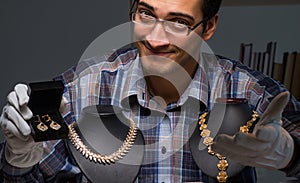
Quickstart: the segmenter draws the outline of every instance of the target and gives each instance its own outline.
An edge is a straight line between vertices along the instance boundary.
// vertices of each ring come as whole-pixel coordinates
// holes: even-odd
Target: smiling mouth
[[[148,49],[147,51],[147,55],[160,56],[162,56],[166,57],[174,53],[172,52],[163,52],[155,51],[155,52],[151,50]]]
[[[169,51],[161,49],[153,49],[148,46],[144,44],[145,49],[146,51],[146,55],[160,56],[167,57],[171,56],[171,55],[175,54],[175,51]]]

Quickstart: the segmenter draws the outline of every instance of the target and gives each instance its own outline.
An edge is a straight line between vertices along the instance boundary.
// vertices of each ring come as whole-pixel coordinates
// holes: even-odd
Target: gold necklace
[[[200,135],[203,139],[203,144],[207,146],[208,150],[208,154],[212,155],[217,157],[219,161],[217,165],[219,172],[217,176],[217,178],[218,182],[223,183],[227,181],[228,177],[227,173],[226,171],[228,167],[228,163],[225,156],[223,156],[220,154],[213,151],[212,152],[211,146],[213,143],[213,138],[211,137],[210,136],[211,131],[208,129],[207,128],[206,120],[207,112],[204,112],[201,116],[200,114],[199,120],[198,122],[200,126],[199,129],[201,131]],[[246,125],[241,126],[240,128],[240,132],[247,133],[249,132],[249,130],[258,117],[258,113],[255,111],[253,111],[252,118],[248,121],[247,121]]]
[[[103,154],[96,153],[89,149],[82,141],[76,131],[74,127],[75,123],[73,123],[68,126],[69,128],[69,135],[68,135],[71,142],[80,153],[87,159],[96,163],[109,164],[114,163],[117,161],[122,159],[129,151],[133,145],[135,141],[137,134],[137,128],[134,121],[130,118],[130,127],[127,135],[126,138],[120,148],[116,151],[109,155],[101,155]]]

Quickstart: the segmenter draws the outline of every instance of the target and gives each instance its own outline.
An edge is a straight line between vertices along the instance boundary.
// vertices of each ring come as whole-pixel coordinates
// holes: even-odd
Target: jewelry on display
[[[200,126],[199,129],[201,132],[200,136],[203,138],[203,144],[207,146],[208,150],[208,154],[212,155],[217,157],[219,161],[217,165],[219,172],[217,176],[217,178],[218,182],[223,183],[227,181],[228,177],[227,173],[226,171],[228,167],[228,163],[225,156],[220,155],[222,154],[215,153],[211,148],[212,143],[213,145],[213,138],[209,136],[211,132],[208,128],[207,130],[206,117],[208,113],[209,112],[204,112],[201,116],[200,114],[199,120],[198,122]],[[247,121],[246,125],[241,126],[240,128],[240,132],[247,133],[249,132],[249,130],[258,117],[258,113],[255,111],[253,111],[252,118],[248,121]]]
[[[51,117],[47,114],[45,115],[43,115],[42,118],[44,121],[45,122],[50,122],[51,121]]]
[[[37,118],[37,121],[36,120],[34,121],[39,123],[37,126],[37,129],[44,132],[44,131],[48,130],[47,124],[46,126],[41,120],[40,116],[38,115],[36,115],[35,118]]]
[[[52,120],[51,124],[50,122],[50,127],[55,130],[59,130],[61,127],[61,125],[60,125],[56,122]]]
[[[59,130],[61,127],[61,125],[60,125],[56,122],[52,120],[50,116],[47,114],[41,117],[43,118],[45,122],[50,122],[51,120],[50,127],[55,130]]]
[[[71,142],[80,153],[87,159],[96,163],[109,164],[114,163],[117,161],[122,159],[129,151],[133,145],[135,141],[137,134],[137,128],[134,121],[130,119],[130,127],[127,135],[126,138],[120,148],[115,152],[109,155],[104,155],[97,153],[91,151],[82,141],[76,131],[74,127],[75,123],[70,124],[69,127],[69,138]]]

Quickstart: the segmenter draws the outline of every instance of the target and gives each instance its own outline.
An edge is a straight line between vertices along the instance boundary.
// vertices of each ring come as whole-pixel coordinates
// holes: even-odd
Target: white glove
[[[0,125],[5,136],[6,140],[5,153],[5,157],[8,163],[16,167],[23,168],[30,167],[38,163],[42,158],[43,151],[42,142],[35,142],[30,134],[31,134],[31,130],[29,126],[25,120],[27,120],[33,117],[33,115],[27,104],[29,100],[28,91],[27,85],[23,84],[17,84],[14,89],[7,97],[8,103],[4,108],[0,120]],[[66,100],[63,96],[59,111],[62,112],[66,109]]]
[[[28,89],[27,85],[21,84],[17,84],[14,89],[7,97],[8,103],[4,108],[0,120],[0,124],[3,132],[6,138],[5,157],[8,163],[16,167],[24,168],[33,166],[41,160],[43,151],[42,142],[36,143],[30,135],[31,131],[29,126],[25,120],[31,119],[33,115],[31,111],[27,106],[28,100],[29,102],[29,97],[27,93]]]
[[[289,99],[289,92],[283,92],[276,96],[271,102],[264,113],[262,115],[259,121],[256,125],[254,129],[253,133],[246,134],[241,132],[237,133],[233,136],[222,134],[216,137],[213,145],[212,146],[213,151],[217,152],[225,156],[242,164],[255,167],[259,167],[271,169],[280,169],[284,168],[288,165],[292,158],[294,150],[294,142],[292,138],[288,132],[282,127],[282,123],[281,119],[283,110],[285,107]]]

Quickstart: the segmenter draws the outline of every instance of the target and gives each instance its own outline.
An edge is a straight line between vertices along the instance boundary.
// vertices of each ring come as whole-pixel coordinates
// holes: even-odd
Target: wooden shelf
[[[300,6],[300,1],[298,0],[223,0],[222,5],[223,6],[249,6],[272,5],[288,5],[299,4]]]

